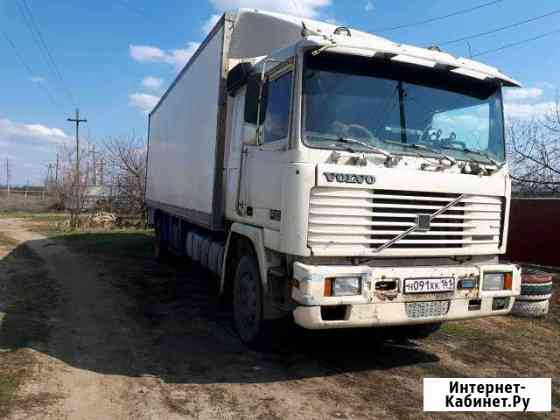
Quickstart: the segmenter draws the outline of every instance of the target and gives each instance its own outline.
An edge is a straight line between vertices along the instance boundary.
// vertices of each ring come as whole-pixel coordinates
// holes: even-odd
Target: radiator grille
[[[374,250],[402,233],[416,224],[418,214],[432,214],[458,198],[461,194],[392,190],[352,189],[320,187],[314,187],[311,192],[309,221],[308,242],[312,248],[331,247],[366,247]],[[500,242],[503,197],[481,196],[465,197],[444,212],[432,219],[429,229],[425,231],[414,231],[388,247],[387,250],[403,249],[460,248],[484,245],[498,247]]]

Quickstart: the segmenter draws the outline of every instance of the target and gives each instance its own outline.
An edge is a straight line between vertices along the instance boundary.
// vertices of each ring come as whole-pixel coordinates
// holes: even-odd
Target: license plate
[[[426,318],[433,317],[442,316],[447,314],[449,309],[449,300],[445,300],[443,301],[412,302],[406,302],[406,313],[409,318]]]
[[[416,278],[414,279],[405,279],[404,284],[404,293],[429,293],[446,292],[455,290],[455,282],[454,278]]]

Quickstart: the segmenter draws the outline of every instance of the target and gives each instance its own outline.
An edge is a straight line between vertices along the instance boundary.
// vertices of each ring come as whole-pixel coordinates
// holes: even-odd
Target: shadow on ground
[[[285,332],[281,344],[276,351],[261,353],[250,351],[240,343],[231,324],[230,314],[222,309],[213,291],[213,279],[202,269],[182,263],[156,264],[149,257],[152,238],[147,233],[119,234],[76,234],[66,238],[33,241],[21,245],[0,261],[0,293],[6,285],[20,284],[22,290],[11,293],[12,302],[4,306],[6,314],[0,324],[0,348],[29,347],[58,359],[71,366],[104,374],[137,377],[147,375],[159,377],[169,383],[263,383],[313,377],[321,377],[348,372],[380,371],[396,367],[425,365],[440,361],[437,356],[414,345],[398,345],[382,341],[370,330],[307,331],[294,327]],[[30,323],[41,326],[38,337],[26,325]],[[30,258],[27,269],[20,264],[27,254]],[[30,269],[33,264],[41,266],[41,270]],[[28,287],[35,288],[30,295]]]

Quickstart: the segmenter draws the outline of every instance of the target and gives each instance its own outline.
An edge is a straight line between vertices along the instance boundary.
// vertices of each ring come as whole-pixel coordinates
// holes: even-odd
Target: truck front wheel
[[[263,316],[263,293],[260,273],[256,259],[253,255],[245,255],[240,258],[234,278],[233,293],[233,301],[234,323],[241,340],[250,347],[261,348],[266,345],[267,340],[266,336],[268,333]]]

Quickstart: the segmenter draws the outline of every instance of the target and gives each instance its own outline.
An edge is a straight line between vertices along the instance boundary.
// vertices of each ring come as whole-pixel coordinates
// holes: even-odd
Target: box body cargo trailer
[[[273,333],[270,321],[290,316],[302,327],[313,329],[364,327],[397,327],[416,337],[434,331],[442,322],[509,313],[520,288],[520,271],[516,266],[498,261],[506,248],[511,186],[504,144],[502,87],[519,84],[492,67],[440,51],[403,45],[353,29],[264,11],[243,10],[225,13],[149,115],[146,197],[150,222],[155,228],[155,256],[169,252],[186,256],[218,275],[220,294],[232,300],[235,324],[244,343],[259,344]]]

